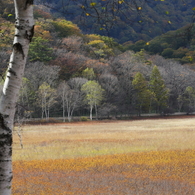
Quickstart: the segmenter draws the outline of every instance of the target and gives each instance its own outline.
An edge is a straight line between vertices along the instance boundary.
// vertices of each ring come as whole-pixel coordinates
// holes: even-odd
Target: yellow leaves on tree
[[[41,25],[36,25],[35,28],[35,37],[42,37],[43,39],[50,40],[52,39],[52,37],[49,31],[43,29]]]
[[[52,22],[53,26],[54,24],[55,30],[59,33],[57,34],[61,37],[65,37],[73,35],[81,35],[81,32],[78,26],[77,25],[72,23],[72,22],[62,19],[57,19],[57,20]]]

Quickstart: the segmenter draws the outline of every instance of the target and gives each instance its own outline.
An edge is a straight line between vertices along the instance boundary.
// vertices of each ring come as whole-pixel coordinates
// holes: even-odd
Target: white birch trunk
[[[16,105],[18,98],[20,87],[22,83],[22,79],[27,56],[28,52],[29,44],[33,36],[34,27],[33,10],[33,0],[14,0],[15,12],[16,16],[15,31],[15,35],[13,45],[13,51],[10,58],[10,61],[5,81],[1,96],[0,103],[0,195],[11,195],[12,170],[12,134],[14,118],[15,113]]]
[[[42,120],[44,117],[44,101],[42,97],[41,100],[41,104],[42,116]]]
[[[97,108],[97,104],[95,102],[95,110],[96,116],[96,120],[98,120],[98,113]]]
[[[90,120],[94,119],[93,118],[92,111],[93,113],[93,105],[90,105]]]
[[[67,111],[68,117],[68,121],[71,122],[71,107],[69,106],[69,102],[67,102]]]
[[[63,94],[62,101],[63,107],[62,105],[63,109],[63,122],[65,122],[65,106],[64,93]]]

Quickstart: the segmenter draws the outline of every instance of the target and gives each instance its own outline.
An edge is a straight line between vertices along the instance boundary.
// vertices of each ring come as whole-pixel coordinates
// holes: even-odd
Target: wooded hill
[[[166,58],[174,59],[182,63],[183,64],[189,64],[193,65],[195,62],[195,28],[193,24],[189,24],[179,29],[174,31],[170,31],[162,35],[158,36],[153,39],[149,41],[140,40],[135,43],[130,42],[125,43],[124,46],[126,50],[132,50],[136,52],[137,52],[143,49],[152,55],[157,54],[162,56]]]
[[[195,1],[191,0],[158,0],[151,0],[147,1],[143,0],[137,2],[137,6],[142,10],[125,10],[124,8],[125,15],[119,15],[110,29],[104,29],[104,24],[98,24],[97,20],[92,17],[83,14],[82,3],[84,4],[84,0],[79,1],[75,0],[74,1],[64,0],[44,0],[36,7],[35,14],[36,18],[40,17],[57,19],[58,18],[63,18],[77,24],[83,33],[92,34],[98,34],[115,38],[117,42],[122,43],[130,41],[134,42],[141,40],[145,41],[149,41],[155,37],[170,31],[176,30],[193,23],[194,19],[194,13]],[[12,1],[8,0],[9,1],[2,0],[0,3],[0,13],[1,17],[6,19],[10,21],[14,21],[14,11]],[[105,1],[93,1],[100,4]],[[42,5],[47,2],[47,7]]]
[[[123,43],[129,41],[135,42],[141,40],[148,41],[155,37],[165,33],[171,30],[175,30],[180,28],[192,22],[193,9],[195,6],[195,1],[193,0],[153,0],[143,1],[145,0],[136,1],[136,7],[133,9],[126,9],[122,5],[122,0],[120,7],[122,13],[118,14],[114,24],[111,29],[105,30],[101,23],[99,26],[97,20],[88,15],[86,16],[81,8],[84,5],[86,9],[86,4],[84,0],[77,1],[59,0],[47,0],[47,1],[53,9],[50,11],[57,17],[64,17],[78,25],[81,30],[85,33],[93,33],[103,35],[108,35],[118,40],[118,42]],[[104,8],[104,4],[108,2],[95,0],[96,5],[96,10]],[[92,8],[88,9],[89,14]],[[97,17],[101,18],[101,14]],[[99,8],[98,5],[102,5]]]
[[[58,116],[66,116],[70,121],[73,115],[81,116],[91,114],[96,114],[100,117],[113,115],[118,116],[147,113],[149,112],[164,113],[170,113],[178,111],[184,111],[189,113],[195,110],[195,72],[175,61],[165,59],[157,55],[150,55],[143,50],[136,52],[128,51],[124,52],[124,48],[113,39],[109,37],[93,34],[83,34],[79,27],[75,24],[62,18],[53,18],[46,8],[35,7],[36,24],[35,29],[35,35],[30,46],[29,56],[18,103],[18,115],[21,117],[41,117],[46,118]],[[13,17],[7,9],[7,16],[5,10],[0,19],[1,23],[0,55],[1,63],[1,72],[3,80],[3,74],[7,66],[12,47],[13,33]],[[11,12],[12,4],[7,1],[7,7]]]

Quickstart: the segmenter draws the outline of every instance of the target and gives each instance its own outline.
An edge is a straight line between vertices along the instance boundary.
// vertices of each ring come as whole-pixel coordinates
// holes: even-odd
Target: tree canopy
[[[60,0],[56,1],[52,0],[44,0],[43,2],[49,3],[50,7],[53,7],[52,12],[59,17],[63,16],[67,19],[73,21],[80,26],[83,32],[89,32],[104,35],[108,35],[117,39],[122,43],[129,41],[133,41],[133,42],[143,39],[141,40],[147,41],[154,37],[164,33],[171,30],[175,30],[184,26],[192,22],[193,9],[195,5],[193,0],[186,0],[185,2],[181,0],[176,1],[174,0],[165,0],[161,1],[147,0],[138,0],[140,1],[131,0],[125,1],[121,0],[99,1],[77,0],[72,1]]]

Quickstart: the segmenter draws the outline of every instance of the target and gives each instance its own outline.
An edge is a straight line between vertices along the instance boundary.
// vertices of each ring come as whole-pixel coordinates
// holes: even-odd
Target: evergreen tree
[[[157,66],[155,65],[153,68],[150,78],[150,89],[154,95],[154,100],[152,105],[154,106],[156,111],[159,112],[163,110],[163,108],[167,107],[167,103],[168,97],[169,92],[165,85],[164,81],[161,75]]]
[[[195,89],[193,87],[189,86],[187,87],[186,88],[186,89],[184,93],[185,98],[187,105],[187,110],[186,110],[188,113],[194,111],[195,105]]]
[[[132,80],[132,84],[136,92],[136,105],[138,109],[139,115],[140,115],[142,110],[146,110],[148,111],[150,107],[150,103],[153,96],[152,92],[149,90],[146,79],[144,77],[139,71],[134,77],[133,82]]]
[[[30,45],[29,52],[29,57],[31,62],[37,61],[46,62],[47,62],[53,59],[52,55],[53,53],[52,47],[51,49],[48,44],[48,40],[44,39],[40,37],[35,37]]]

